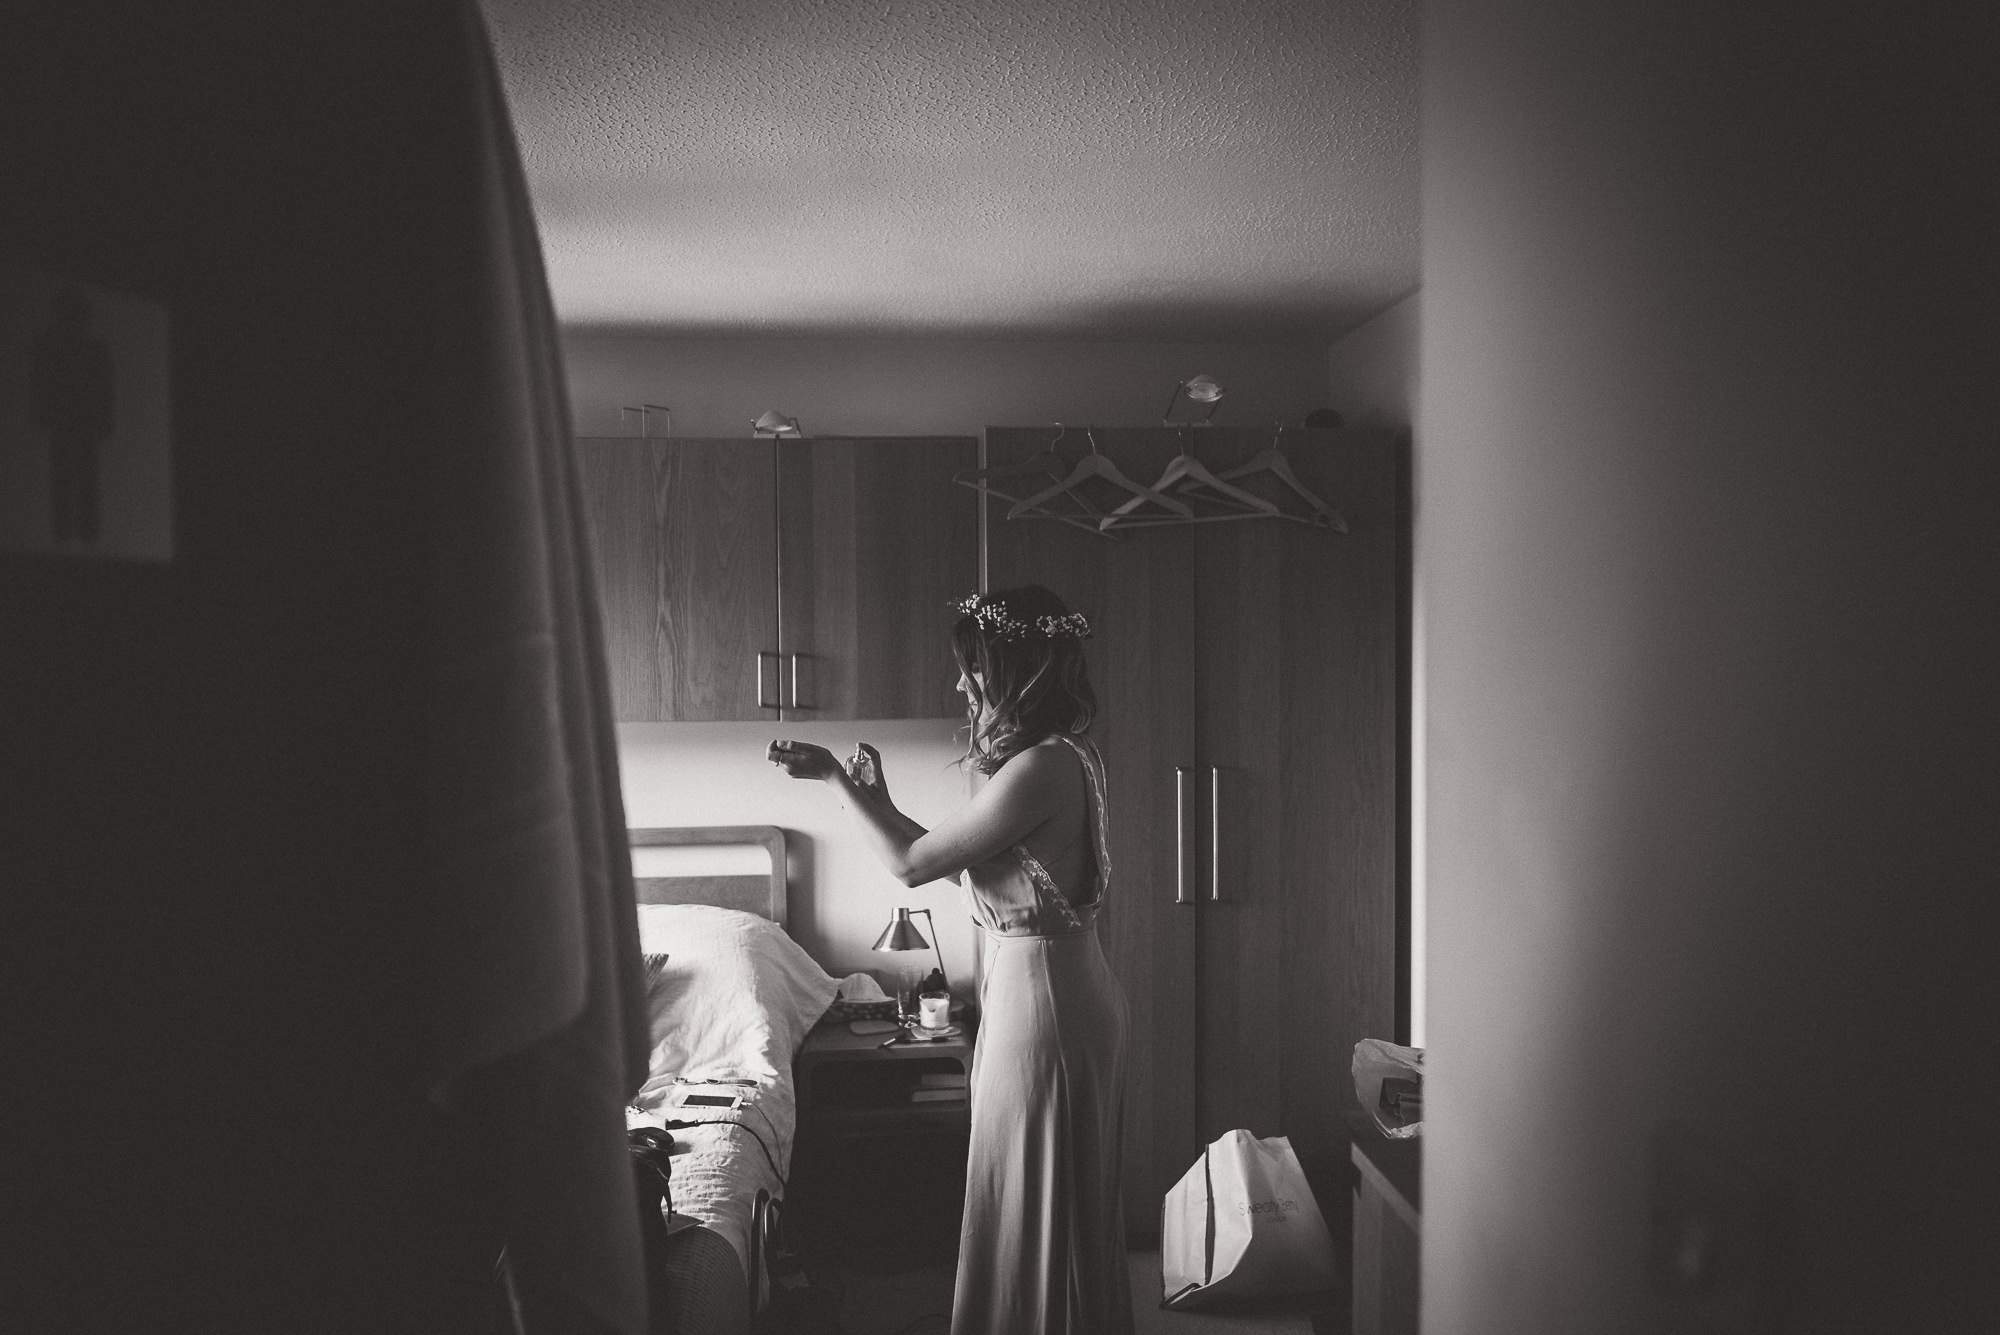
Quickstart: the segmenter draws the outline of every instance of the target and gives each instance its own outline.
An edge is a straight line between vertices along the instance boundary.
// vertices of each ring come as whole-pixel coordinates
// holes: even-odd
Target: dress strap
[[[1063,733],[1057,735],[1077,754],[1085,770],[1091,794],[1091,824],[1098,885],[1098,905],[1103,905],[1109,889],[1112,869],[1108,834],[1107,783],[1102,758],[1095,745],[1086,738]]]

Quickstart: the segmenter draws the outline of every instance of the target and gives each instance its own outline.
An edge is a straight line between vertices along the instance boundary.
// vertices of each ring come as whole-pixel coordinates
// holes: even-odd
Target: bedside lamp
[[[936,949],[938,973],[946,977],[947,989],[949,983],[942,964],[941,948],[936,947],[921,934],[911,920],[913,912],[923,914],[935,937],[934,921],[929,910],[897,908],[893,919],[872,948],[882,952],[906,952]],[[920,965],[899,963],[898,1009],[903,1016],[914,1014],[915,1006],[914,990],[918,980],[913,974]]]

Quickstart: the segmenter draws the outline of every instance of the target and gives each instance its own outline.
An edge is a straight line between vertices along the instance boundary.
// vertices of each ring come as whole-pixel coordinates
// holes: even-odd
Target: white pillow
[[[733,1076],[770,1080],[785,1072],[808,1032],[826,1010],[840,985],[776,924],[750,913],[702,905],[638,905],[641,949],[649,958],[648,1008],[651,1030],[650,1074],[705,1079]]]

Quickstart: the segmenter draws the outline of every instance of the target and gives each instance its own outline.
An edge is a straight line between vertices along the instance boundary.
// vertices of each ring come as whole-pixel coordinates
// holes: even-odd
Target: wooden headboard
[[[746,911],[769,919],[782,927],[786,926],[787,868],[784,832],[779,827],[766,825],[628,829],[629,843],[633,848],[702,845],[725,846],[762,845],[770,857],[770,872],[766,875],[711,875],[634,877],[635,897],[638,903],[702,904]]]

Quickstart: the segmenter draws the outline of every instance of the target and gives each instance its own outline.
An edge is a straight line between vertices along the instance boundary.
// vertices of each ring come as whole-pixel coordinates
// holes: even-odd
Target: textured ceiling
[[[1333,337],[1406,292],[1417,282],[1416,0],[1071,0],[485,0],[528,171],[560,318],[572,328],[686,334],[816,334],[1185,339]]]

